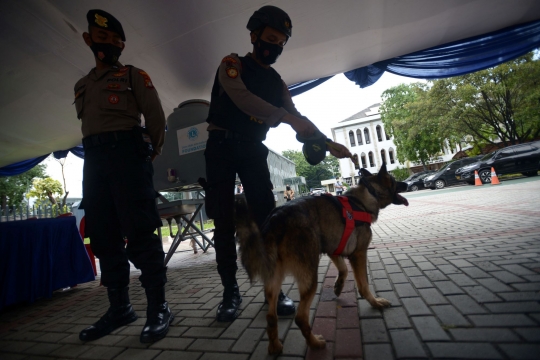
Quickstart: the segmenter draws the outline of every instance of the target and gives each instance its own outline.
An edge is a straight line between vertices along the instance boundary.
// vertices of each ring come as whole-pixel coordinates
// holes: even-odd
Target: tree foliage
[[[389,171],[395,179],[397,181],[402,181],[406,179],[410,176],[410,172],[409,169],[400,167],[397,167],[393,170]]]
[[[294,162],[296,166],[296,170],[297,176],[303,176],[306,180],[307,188],[321,187],[321,180],[327,180],[339,176],[339,160],[335,157],[331,155],[327,156],[320,164],[313,166],[307,163],[303,154],[301,151],[291,150],[286,150],[281,154],[286,158]]]
[[[540,62],[533,59],[533,52],[495,67],[462,76],[434,81],[425,102],[422,107],[427,109],[433,118],[437,118],[442,126],[448,126],[466,132],[478,141],[493,143],[497,137],[507,146],[523,142],[536,138],[540,135]]]
[[[2,209],[8,206],[13,206],[17,207],[24,202],[24,194],[29,190],[33,180],[36,178],[45,178],[45,164],[41,164],[23,173],[18,175],[0,178],[0,196]]]
[[[42,203],[48,200],[51,205],[57,205],[60,199],[63,194],[62,184],[57,180],[48,177],[41,179],[34,179],[32,189],[26,194],[27,198],[37,198],[38,202]]]
[[[428,90],[425,85],[418,83],[412,84],[401,84],[385,91],[382,95],[384,102],[380,109],[381,117],[386,129],[394,138],[394,142],[397,148],[396,153],[398,160],[403,164],[406,160],[421,162],[425,167],[429,160],[441,152],[444,140],[438,131],[438,124],[430,118],[426,117],[423,108],[414,108],[410,105],[420,102],[425,97]]]
[[[384,102],[381,107],[381,118],[387,130],[394,138],[398,160],[403,163],[405,160],[418,161],[425,165],[428,160],[442,151],[445,144],[451,147],[455,144],[469,143],[473,145],[471,155],[478,154],[488,144],[493,144],[498,138],[506,146],[531,140],[540,137],[540,61],[534,60],[534,54],[530,53],[526,55],[492,68],[461,76],[433,81],[423,84],[400,85],[387,90],[383,94]]]

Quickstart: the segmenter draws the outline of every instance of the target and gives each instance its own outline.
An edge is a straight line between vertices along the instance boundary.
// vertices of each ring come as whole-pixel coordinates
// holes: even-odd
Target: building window
[[[353,131],[351,131],[353,130],[349,131],[349,138],[351,146],[352,147],[356,146],[354,135]]]
[[[329,189],[328,188],[329,192],[334,192],[334,184],[330,184],[328,185]]]
[[[356,132],[357,137],[358,145],[363,145],[361,130],[358,129]]]
[[[362,152],[361,157],[362,168],[367,168],[366,160],[366,156],[364,152],[363,154]]]
[[[381,156],[382,162],[386,164],[387,163],[386,154],[385,150],[383,148],[380,153],[381,153]]]
[[[368,154],[369,161],[370,165],[370,167],[375,167],[373,156],[373,152],[370,151]]]
[[[391,165],[392,163],[393,165],[395,161],[394,158],[394,150],[391,148],[390,147],[388,154],[389,152],[389,157]]]
[[[382,134],[382,130],[380,125],[377,125],[376,130],[378,141],[381,142],[383,141]]]
[[[365,143],[368,144],[370,144],[370,138],[369,131],[366,127],[364,130]]]

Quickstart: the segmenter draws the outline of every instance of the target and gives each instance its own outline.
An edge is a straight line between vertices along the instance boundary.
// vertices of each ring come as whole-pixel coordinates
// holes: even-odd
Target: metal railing
[[[15,206],[7,206],[0,209],[0,222],[24,220],[31,218],[54,218],[62,214],[73,211],[71,205],[66,205],[63,211],[59,206],[50,205],[28,206],[23,206],[21,205],[17,207]]]

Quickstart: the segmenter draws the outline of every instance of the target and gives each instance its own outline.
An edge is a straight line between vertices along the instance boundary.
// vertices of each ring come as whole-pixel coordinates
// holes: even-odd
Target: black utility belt
[[[89,148],[102,145],[109,144],[128,139],[132,139],[136,137],[136,132],[132,131],[119,131],[107,132],[94,135],[86,136],[88,137],[83,138],[83,144],[84,148]]]
[[[261,140],[257,140],[256,138],[238,133],[228,130],[212,130],[210,131],[209,132],[209,138],[214,139],[222,140],[224,139],[228,140],[232,140],[248,142],[261,142]]]

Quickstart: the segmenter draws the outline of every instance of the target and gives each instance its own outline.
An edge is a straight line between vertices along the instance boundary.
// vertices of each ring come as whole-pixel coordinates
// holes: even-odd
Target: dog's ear
[[[388,175],[387,168],[386,169],[386,164],[384,161],[383,164],[380,169],[378,173],[378,178],[381,179],[383,178],[381,177]]]
[[[372,175],[367,169],[363,168],[361,168],[360,171],[361,175],[364,176],[372,176]]]

